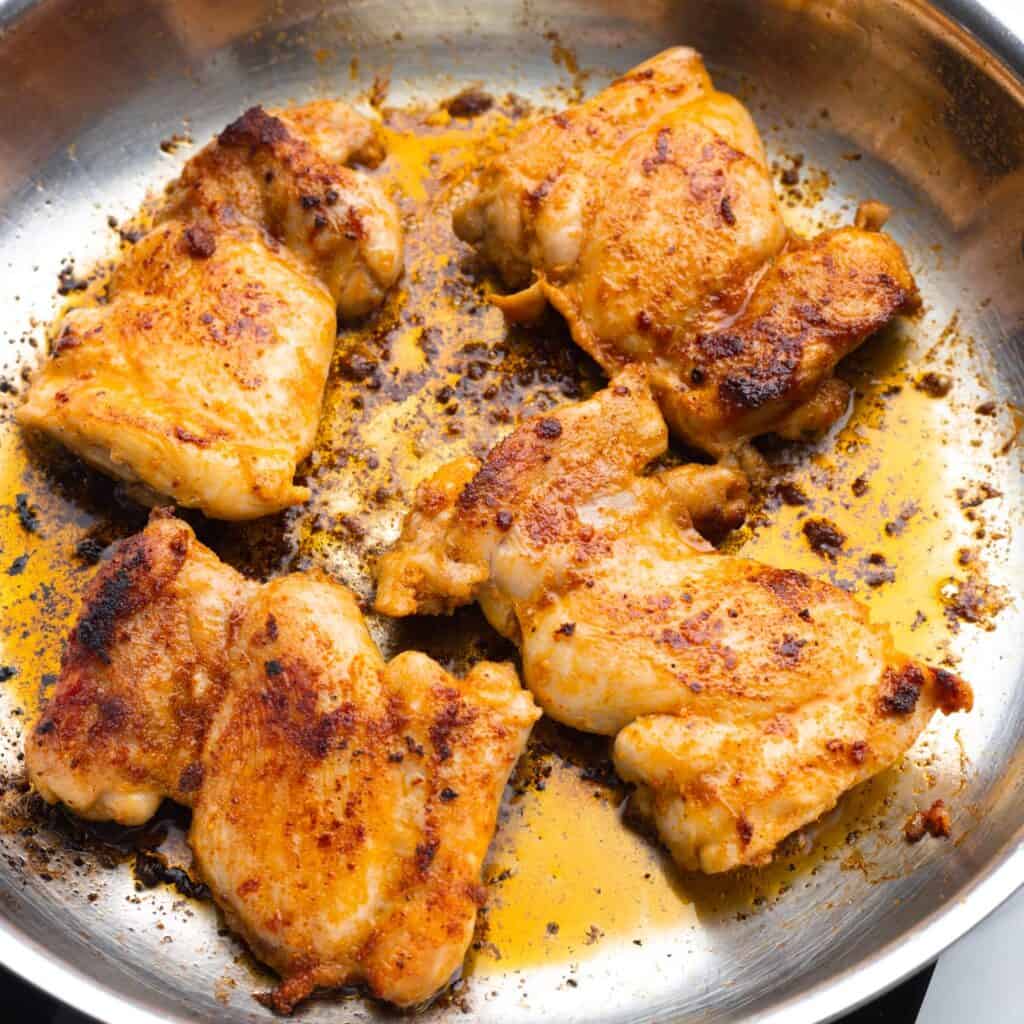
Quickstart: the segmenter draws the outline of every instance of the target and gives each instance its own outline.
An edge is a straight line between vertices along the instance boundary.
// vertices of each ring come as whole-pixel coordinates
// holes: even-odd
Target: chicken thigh
[[[369,161],[381,155],[372,126],[343,104],[323,101],[274,116],[257,107],[248,111],[188,163],[168,192],[152,230],[125,254],[109,280],[109,302],[73,309],[65,316],[48,362],[36,373],[18,417],[23,425],[48,433],[103,470],[131,483],[140,499],[152,502],[161,494],[218,518],[247,519],[273,513],[308,498],[308,489],[292,483],[297,464],[312,451],[338,320],[362,315],[378,304],[401,270],[402,237],[397,211],[376,183],[341,163],[355,156]]]
[[[642,367],[626,369],[594,398],[528,421],[497,446],[481,464],[470,458],[448,465],[421,488],[397,546],[381,560],[376,608],[388,614],[438,613],[476,599],[493,625],[520,645],[525,681],[547,714],[571,727],[615,736],[614,761],[623,778],[637,784],[635,807],[652,818],[680,866],[715,872],[766,861],[782,838],[832,808],[844,791],[894,763],[912,744],[937,707],[946,713],[971,707],[971,688],[953,674],[918,664],[895,650],[887,628],[870,623],[866,609],[845,591],[801,574],[718,553],[693,530],[687,509],[693,480],[690,466],[644,476],[644,468],[667,449],[667,431]]]
[[[454,215],[455,232],[497,268],[506,285],[521,291],[495,299],[510,318],[530,320],[549,303],[567,318],[573,337],[611,376],[630,363],[644,364],[669,426],[686,442],[717,457],[758,465],[746,442],[765,432],[804,438],[827,428],[847,408],[847,387],[831,376],[837,362],[897,314],[913,309],[917,301],[916,287],[899,246],[881,232],[849,226],[805,241],[786,232],[761,141],[747,110],[734,98],[715,90],[698,54],[678,47],[646,61],[587,102],[530,123],[479,175],[474,191]]]
[[[363,981],[378,997],[404,1006],[423,1002],[449,981],[465,957],[482,897],[481,866],[495,828],[503,788],[539,712],[509,666],[481,662],[461,681],[422,654],[405,653],[384,664],[351,593],[317,573],[294,574],[262,585],[244,579],[197,542],[188,525],[157,512],[146,531],[124,543],[91,584],[52,699],[26,741],[29,779],[48,802],[62,801],[82,816],[136,824],[146,821],[164,796],[193,808],[190,839],[199,871],[231,925],[283,981],[265,1000],[282,1013],[316,990]]]
[[[66,645],[53,698],[26,739],[26,761],[32,784],[49,803],[60,801],[81,817],[138,826],[150,818],[165,797],[190,806],[201,778],[201,752],[211,715],[223,699],[229,671],[228,641],[234,615],[259,589],[198,542],[187,524],[157,511],[146,530],[122,542],[87,587],[79,617]]]

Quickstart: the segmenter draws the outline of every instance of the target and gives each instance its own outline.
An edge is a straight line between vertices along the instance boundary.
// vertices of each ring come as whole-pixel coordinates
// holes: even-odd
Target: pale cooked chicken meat
[[[396,209],[377,184],[344,164],[345,159],[377,160],[381,151],[372,125],[342,103],[321,101],[273,116],[255,107],[225,129],[216,140],[190,160],[169,191],[152,230],[124,255],[111,277],[108,302],[74,309],[64,318],[50,358],[35,375],[18,417],[22,424],[50,434],[100,468],[131,483],[144,501],[161,494],[218,518],[248,519],[276,512],[307,499],[309,489],[292,483],[296,468],[312,449],[339,317],[361,316],[378,304],[401,270],[402,236]]]
[[[47,801],[62,801],[84,817],[139,825],[166,796],[192,808],[191,843],[199,870],[231,925],[283,979],[267,1001],[283,1012],[317,989],[362,982],[381,998],[405,1006],[424,1001],[449,981],[463,960],[483,896],[481,866],[496,824],[503,787],[539,712],[510,666],[481,662],[461,681],[422,654],[405,653],[384,664],[351,593],[317,573],[295,574],[261,585],[245,579],[201,545],[187,525],[158,511],[144,532],[124,542],[92,581],[65,656],[54,695],[25,742],[29,778]]]
[[[693,466],[644,475],[645,466],[666,452],[667,431],[642,368],[626,369],[594,398],[525,422],[479,463],[470,457],[445,467],[420,489],[398,544],[381,560],[376,608],[393,616],[441,612],[476,599],[493,625],[521,647],[525,681],[549,716],[576,728],[615,736],[614,761],[623,778],[638,785],[635,806],[652,818],[680,866],[714,872],[766,861],[783,838],[831,808],[846,790],[895,762],[911,746],[937,707],[947,713],[971,706],[971,689],[953,674],[919,664],[895,651],[887,628],[870,622],[866,609],[843,590],[804,575],[717,553],[692,528],[687,508],[693,500]]]
[[[524,290],[494,300],[513,318],[533,319],[548,302],[566,317],[575,340],[612,376],[629,363],[645,364],[666,419],[681,438],[717,457],[736,456],[750,468],[758,462],[744,442],[770,431],[792,439],[811,436],[829,426],[847,408],[848,388],[831,375],[837,362],[897,314],[914,308],[917,290],[900,248],[884,233],[852,227],[827,232],[808,242],[787,233],[757,130],[746,109],[734,98],[715,90],[698,53],[675,47],[638,66],[587,102],[530,123],[480,174],[472,194],[454,215],[455,231],[498,269],[506,285]]]

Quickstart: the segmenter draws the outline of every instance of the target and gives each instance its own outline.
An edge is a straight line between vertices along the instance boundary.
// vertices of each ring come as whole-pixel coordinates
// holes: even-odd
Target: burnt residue
[[[596,792],[615,805],[621,804],[633,787],[622,781],[614,770],[611,754],[613,742],[610,738],[578,732],[544,717],[535,726],[530,738],[526,752],[516,767],[511,783],[514,793],[521,796],[531,791],[544,791],[556,767],[560,766],[574,772],[582,780],[595,786]]]
[[[109,228],[117,233],[121,241],[125,245],[133,245],[139,241],[146,233],[145,227],[133,224],[122,225],[114,215],[107,216],[107,224]]]
[[[915,388],[933,398],[942,398],[947,396],[953,387],[953,380],[949,375],[936,371],[926,371],[914,381]]]
[[[924,671],[912,662],[908,662],[900,668],[889,667],[885,670],[879,692],[879,707],[883,713],[902,716],[912,713],[916,707],[925,680]]]
[[[913,500],[905,501],[896,516],[885,524],[884,529],[887,536],[901,536],[909,524],[920,512],[920,508],[917,502]]]
[[[15,495],[15,510],[19,523],[24,531],[28,533],[37,533],[39,528],[39,521],[37,511],[32,505],[28,494],[20,492]]]
[[[81,292],[87,289],[90,282],[88,277],[81,277],[76,274],[74,262],[67,259],[61,266],[58,275],[58,284],[57,291],[59,295],[66,296],[74,292]]]
[[[209,519],[191,510],[178,510],[178,516],[188,522],[201,542],[216,552],[218,556],[247,576],[264,580],[295,569],[309,568],[309,563],[300,561],[296,541],[292,533],[295,524],[302,519],[306,509],[299,508],[274,516],[269,516],[249,523],[237,523]],[[328,525],[324,532],[332,533]]]
[[[741,410],[753,410],[783,397],[791,386],[793,373],[797,364],[796,358],[787,358],[787,353],[780,351],[778,362],[767,366],[753,366],[746,373],[728,375],[723,378],[718,387],[719,396],[724,403]]]
[[[887,560],[884,555],[878,552],[873,552],[865,558],[862,567],[862,577],[869,587],[876,588],[894,581],[896,577],[895,569]]]
[[[138,854],[150,855],[164,845],[172,834],[179,840],[186,836],[190,822],[190,812],[166,800],[150,820],[142,826],[128,827],[109,822],[87,821],[76,816],[61,805],[48,805],[30,786],[24,776],[0,778],[3,819],[0,825],[5,832],[18,834],[30,849],[37,870],[54,877],[70,867],[85,871],[93,867],[108,870],[135,860]]]
[[[8,566],[5,573],[9,576],[20,576],[24,571],[28,563],[30,555],[28,553],[24,553],[13,560]]]
[[[170,865],[159,853],[146,849],[139,849],[135,854],[133,865],[133,873],[140,887],[148,889],[153,888],[160,884],[170,885],[185,897],[202,901],[212,900],[211,890],[205,883],[196,880],[183,868]]]
[[[987,502],[1002,496],[1000,491],[987,481],[978,481],[956,489],[955,493],[959,506],[966,512],[977,508]]]
[[[974,702],[973,691],[969,684],[952,672],[941,668],[932,669],[938,706],[944,713],[949,714],[960,711],[971,711]]]
[[[994,628],[993,619],[1009,602],[1004,588],[989,583],[985,578],[981,566],[972,566],[972,571],[966,577],[950,579],[940,590],[947,622],[952,631],[958,631],[961,621],[987,629]]]
[[[262,106],[256,105],[248,109],[238,118],[227,126],[216,138],[221,146],[271,146],[288,138],[287,128],[281,120],[267,113]]]
[[[821,557],[834,561],[842,550],[846,542],[846,535],[829,519],[823,517],[807,518],[802,527],[802,531],[813,551]]]
[[[772,497],[783,504],[794,507],[799,507],[809,505],[811,500],[803,488],[798,482],[791,480],[782,480],[774,483],[770,492]]]
[[[456,675],[464,675],[474,663],[481,660],[510,661],[519,656],[513,645],[490,628],[476,605],[458,609],[446,619],[444,630],[438,629],[436,621],[428,617],[412,617],[394,622],[394,645],[401,650],[411,649],[424,652],[438,662],[448,671]]]
[[[952,823],[950,814],[943,800],[937,799],[925,812],[919,811],[914,813],[906,822],[904,828],[904,835],[907,842],[913,844],[919,842],[926,834],[936,838],[948,838],[952,832]]]
[[[106,664],[110,662],[109,647],[117,624],[137,607],[136,590],[139,579],[150,570],[149,557],[144,543],[140,538],[126,543],[130,546],[121,551],[119,561],[100,582],[77,624],[74,639],[84,648]]]
[[[489,111],[494,105],[494,97],[477,86],[472,86],[464,89],[454,96],[444,101],[442,105],[453,117],[472,118]]]
[[[106,545],[96,538],[87,536],[78,541],[75,547],[75,557],[86,565],[95,565],[100,561],[104,552]]]
[[[171,135],[161,140],[159,144],[160,150],[166,154],[173,154],[178,151],[181,147],[191,145],[192,141],[191,135],[186,132],[176,132]]]

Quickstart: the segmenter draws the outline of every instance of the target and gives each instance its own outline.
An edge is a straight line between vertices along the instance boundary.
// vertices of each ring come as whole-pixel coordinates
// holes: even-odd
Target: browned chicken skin
[[[807,241],[791,236],[785,228],[758,132],[745,108],[733,97],[716,92],[697,53],[677,47],[646,61],[587,102],[530,123],[480,174],[473,194],[454,215],[455,232],[497,267],[506,285],[526,290],[495,300],[511,318],[531,319],[549,302],[566,317],[574,338],[611,376],[633,362],[645,365],[667,421],[680,438],[716,457],[738,456],[747,467],[758,464],[745,442],[769,431],[803,439],[826,429],[847,407],[848,389],[831,376],[836,363],[897,314],[916,306],[916,287],[900,248],[885,234],[852,226]],[[861,219],[868,229],[881,227],[877,215]]]
[[[360,316],[377,306],[401,270],[402,238],[397,210],[376,183],[343,164],[348,159],[379,160],[381,149],[372,125],[342,103],[322,101],[274,116],[254,107],[187,163],[179,179],[170,186],[153,229],[125,254],[112,275],[107,303],[71,310],[63,320],[50,360],[36,373],[18,417],[23,425],[47,432],[102,469],[129,482],[143,500],[154,501],[160,493],[219,518],[246,519],[273,513],[308,498],[308,489],[292,484],[297,465],[312,450],[338,319]]]
[[[405,653],[384,664],[351,593],[317,573],[293,574],[263,585],[244,579],[199,543],[187,525],[158,511],[144,532],[124,542],[91,583],[66,653],[54,695],[25,742],[29,778],[47,801],[62,801],[84,817],[139,825],[166,796],[193,809],[190,839],[199,871],[228,919],[258,957],[277,969],[283,982],[266,1000],[285,1012],[316,989],[363,982],[380,998],[405,1006],[423,1002],[448,982],[463,960],[482,898],[481,866],[495,828],[503,787],[539,713],[510,666],[481,662],[461,681],[422,654]]]
[[[168,189],[162,219],[209,218],[214,225],[240,218],[259,224],[307,265],[313,276],[327,287],[342,319],[358,318],[378,306],[401,270],[401,233],[397,211],[376,182],[344,165],[350,160],[376,164],[383,156],[382,146],[372,124],[338,101],[319,101],[271,116],[256,106],[223,130],[215,141],[187,163],[179,178]]]
[[[376,608],[387,614],[437,613],[477,600],[492,624],[521,647],[524,680],[548,715],[575,728],[616,736],[613,759],[622,777],[638,786],[633,806],[652,819],[680,866],[712,872],[766,862],[782,838],[828,811],[846,790],[899,760],[938,709],[947,713],[971,707],[971,688],[951,673],[926,667],[897,652],[886,627],[870,623],[866,609],[843,590],[802,574],[715,552],[689,525],[689,466],[644,476],[644,469],[667,449],[667,432],[642,368],[625,369],[603,393],[524,423],[480,462],[470,457],[448,465],[421,487],[398,544],[381,560]]]

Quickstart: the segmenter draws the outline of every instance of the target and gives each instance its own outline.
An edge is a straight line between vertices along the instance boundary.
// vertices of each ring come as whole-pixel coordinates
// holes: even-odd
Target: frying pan
[[[1024,393],[1024,46],[979,3],[906,0],[525,1],[355,0],[351,3],[170,0],[8,0],[0,5],[0,296],[5,324],[0,356],[6,381],[34,363],[56,309],[55,276],[68,256],[82,269],[115,251],[108,218],[123,219],[190,154],[177,134],[203,141],[249,103],[281,104],[327,94],[366,98],[390,76],[387,104],[434,103],[470,82],[540,104],[559,104],[670,44],[688,43],[704,53],[718,82],[749,103],[778,167],[798,167],[804,191],[789,204],[808,227],[847,218],[857,198],[878,198],[894,206],[891,230],[910,254],[927,303],[922,317],[875,343],[852,371],[861,393],[918,404],[942,422],[939,440],[899,413],[843,429],[874,432],[890,451],[929,452],[915,479],[944,495],[927,534],[925,508],[894,561],[897,583],[876,604],[913,642],[914,596],[957,587],[969,570],[946,564],[948,535],[969,535],[982,547],[992,619],[952,602],[947,620],[927,625],[977,691],[976,711],[961,720],[935,723],[901,769],[850,798],[817,839],[832,852],[793,865],[792,881],[683,879],[643,837],[621,832],[611,848],[589,826],[599,813],[618,827],[616,799],[584,792],[593,807],[527,823],[534,805],[552,807],[587,775],[569,740],[549,728],[534,755],[550,767],[546,787],[523,782],[510,797],[495,849],[537,885],[492,894],[494,928],[510,915],[540,930],[523,956],[510,939],[498,961],[483,933],[458,993],[422,1011],[424,1021],[822,1021],[856,1006],[924,965],[1011,894],[1024,880],[1022,761],[1024,722],[1020,517],[1021,475],[1015,440]],[[0,962],[101,1022],[265,1022],[268,1014],[250,996],[269,983],[220,925],[214,910],[166,886],[144,887],[124,862],[106,868],[90,842],[67,842],[69,824],[20,819],[0,832]],[[127,530],[139,516],[88,474],[20,452],[8,422],[15,395],[3,394],[3,489],[5,561],[46,540],[47,530]],[[8,809],[25,804],[17,784],[22,729],[56,659],[73,600],[42,578],[27,586],[16,573],[1,577],[4,611],[0,663],[35,643],[40,651],[0,688],[0,752]],[[297,521],[240,532],[210,525],[206,538],[243,565],[280,535],[286,547],[256,571],[319,561],[358,589],[366,583],[343,535],[304,548]],[[386,649],[418,642],[455,660],[494,642],[469,614],[414,635],[378,621],[373,628]],[[954,811],[954,839],[906,845],[899,832],[906,815],[940,794]],[[393,1012],[355,996],[310,1001],[297,1015],[307,1021],[391,1019]],[[878,386],[938,361],[954,386],[945,400]],[[769,525],[734,541],[757,554],[764,549],[836,573]],[[843,434],[785,464],[786,472],[818,480]],[[18,517],[17,492],[38,502],[33,536]],[[61,580],[76,593],[89,570],[77,562]],[[531,869],[530,858],[553,848],[564,860]],[[661,892],[658,915],[640,888],[645,880]],[[887,486],[904,496],[916,486],[896,475]],[[378,541],[395,535],[397,512],[380,527]],[[569,934],[588,914],[593,900],[593,931]],[[602,908],[618,906],[617,924],[598,920]],[[624,841],[646,852],[619,858]],[[899,508],[882,509],[900,531]],[[556,324],[550,345],[568,345]],[[511,347],[530,358],[529,338]]]

